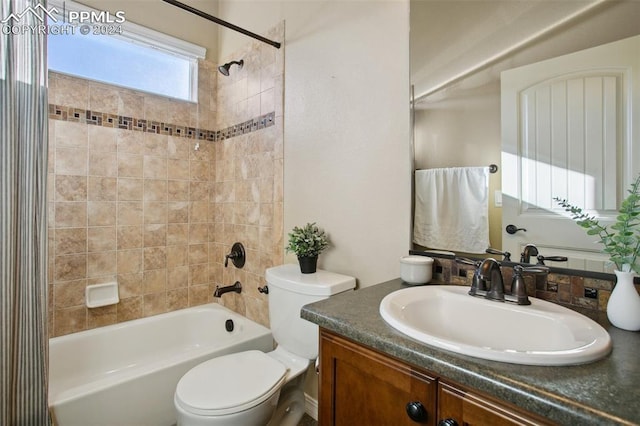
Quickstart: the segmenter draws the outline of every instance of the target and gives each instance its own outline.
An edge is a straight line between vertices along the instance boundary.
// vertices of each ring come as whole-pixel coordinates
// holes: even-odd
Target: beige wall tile
[[[120,115],[132,117],[138,117],[143,118],[142,114],[144,110],[144,95],[130,91],[125,91],[121,90],[119,93],[119,97],[118,114]]]
[[[116,133],[117,147],[117,152],[124,154],[124,153],[142,155],[144,152],[144,133],[139,131],[133,131],[121,129],[117,129]]]
[[[86,124],[55,120],[54,123],[55,146],[61,148],[75,148],[86,149],[88,142],[88,130]]]
[[[147,295],[160,292],[164,292],[166,289],[166,269],[158,269],[154,270],[144,271],[143,284],[143,294]]]
[[[190,155],[190,150],[192,147],[191,141],[187,139],[173,136],[168,136],[168,145],[167,154],[170,159],[188,159]],[[207,128],[213,128],[211,127],[204,127]]]
[[[84,330],[87,328],[87,308],[83,306],[78,307],[74,307],[59,309],[55,309],[54,314],[54,336],[60,336]]]
[[[139,155],[126,154],[118,153],[117,160],[117,177],[143,177],[143,156]]]
[[[116,202],[105,202],[91,201],[87,203],[87,208],[88,226],[112,226],[116,225]]]
[[[119,102],[118,89],[114,87],[103,84],[92,82],[89,86],[89,106],[92,111],[115,114],[118,114],[118,106]]]
[[[144,180],[137,178],[123,178],[121,177],[117,179],[117,194],[118,200],[123,201],[141,201],[143,198],[143,184]]]
[[[54,175],[53,183],[55,187],[55,201],[83,201],[87,200],[87,178],[84,176]]]
[[[161,224],[153,224],[151,225],[146,225],[144,229],[144,247],[155,247],[166,246],[167,225]]]
[[[118,225],[139,225],[143,224],[143,202],[117,202],[117,221]]]
[[[87,173],[87,148],[56,148],[55,173],[59,175],[80,175],[85,176]]]
[[[121,299],[120,303],[118,305],[117,314],[117,318],[118,322],[122,322],[142,318],[143,316],[143,296],[133,297],[125,299]]]
[[[88,144],[90,152],[117,152],[117,129],[113,128],[104,127],[96,125],[87,125],[88,137]]]
[[[82,279],[87,277],[87,254],[75,254],[73,255],[56,256],[55,261],[55,274],[54,276],[56,281],[64,281]]]
[[[146,155],[162,157],[167,157],[168,153],[168,136],[164,135],[148,133],[144,133],[144,154]],[[170,122],[170,123],[177,124],[177,123]]]
[[[143,226],[117,226],[117,250],[123,250],[137,248],[143,248]]]
[[[117,270],[118,274],[133,274],[138,273],[143,271],[143,254],[142,249],[134,249],[130,250],[119,250],[117,253]]]
[[[189,219],[189,204],[186,200],[181,202],[168,202],[168,214],[167,219],[168,223],[188,223]]]
[[[179,159],[169,158],[167,161],[167,174],[169,179],[180,180],[188,180],[190,177],[190,164],[189,160],[185,159]]]
[[[187,288],[180,288],[169,290],[167,292],[167,310],[170,311],[187,308],[188,306],[188,296],[189,292]]]
[[[97,252],[114,251],[117,247],[116,240],[116,227],[112,226],[105,227],[89,227],[87,230],[88,237],[87,252]]]
[[[143,200],[148,201],[167,201],[167,180],[155,179],[144,179],[143,196]]]
[[[88,170],[89,175],[115,177],[119,175],[119,166],[117,154],[114,152],[89,151],[89,161]]]
[[[188,286],[189,270],[189,266],[181,266],[177,267],[168,269],[167,274],[167,289],[173,289],[180,288]]]
[[[88,195],[87,199],[90,201],[116,201],[117,197],[117,180],[116,178],[89,176],[88,181]]]
[[[55,202],[55,226],[59,228],[62,227],[85,227],[87,224],[87,202]]]
[[[157,202],[152,201],[144,203],[144,224],[167,224],[167,202]]]
[[[166,246],[167,260],[167,268],[174,268],[179,266],[183,266],[188,264],[188,245],[176,245],[174,246]]]
[[[184,245],[188,244],[189,240],[189,228],[188,224],[168,224],[167,229],[167,245]]]
[[[87,316],[87,328],[91,329],[117,323],[117,309],[116,305],[109,305],[111,306],[100,307],[96,308],[88,309]]]
[[[169,201],[188,201],[190,197],[189,196],[189,181],[179,180],[169,180],[167,186],[167,195]]]
[[[147,178],[156,179],[167,179],[167,161],[166,157],[156,157],[148,155],[145,155],[143,161],[143,177]]]
[[[197,285],[188,287],[189,295],[189,306],[195,306],[205,304],[210,302],[212,292],[208,285]]]
[[[55,255],[61,255],[79,253],[85,253],[87,250],[87,228],[62,228],[55,231]]]
[[[87,283],[85,279],[80,280],[66,281],[55,283],[54,286],[54,306],[57,308],[65,308],[75,306],[84,306],[85,302],[85,298],[84,296]]]
[[[144,261],[143,263],[145,271],[152,270],[162,269],[166,268],[166,247],[147,247],[143,249]]]
[[[142,296],[142,291],[143,273],[132,273],[130,274],[119,274],[117,278],[119,289],[119,294],[121,302],[118,306],[118,310],[120,311],[124,304],[124,300],[131,298],[135,296]]]
[[[143,310],[143,314],[146,318],[146,316],[156,315],[161,313],[166,312],[166,293],[165,291],[157,293],[151,294],[147,294],[143,296],[144,303]]]
[[[88,253],[87,258],[87,277],[91,278],[94,277],[99,277],[116,274],[117,268],[116,251],[109,251],[107,252],[100,252]]]

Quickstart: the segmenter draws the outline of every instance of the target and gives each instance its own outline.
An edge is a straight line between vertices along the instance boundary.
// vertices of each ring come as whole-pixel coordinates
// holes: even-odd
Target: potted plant
[[[292,252],[297,255],[302,273],[312,273],[316,272],[318,255],[329,245],[329,239],[326,233],[321,229],[315,223],[308,223],[302,227],[294,227],[292,231],[288,234],[289,240],[286,248],[287,252]]]
[[[640,265],[639,261],[640,247],[640,174],[631,185],[628,191],[629,195],[622,201],[615,223],[609,226],[602,226],[596,217],[588,214],[580,208],[570,204],[566,199],[553,198],[554,200],[568,212],[578,225],[585,229],[588,235],[597,235],[604,247],[602,251],[608,255],[611,262],[615,264],[616,283],[607,304],[607,315],[611,323],[618,328],[634,331],[640,330],[640,297],[634,286],[633,281],[635,275],[640,272]]]

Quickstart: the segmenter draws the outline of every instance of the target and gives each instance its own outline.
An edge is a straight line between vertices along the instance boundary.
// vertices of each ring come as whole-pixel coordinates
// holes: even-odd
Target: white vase
[[[615,269],[616,283],[609,299],[607,307],[607,316],[612,325],[625,330],[634,331],[640,330],[640,296],[634,286],[633,281],[635,274],[634,272],[623,272]]]

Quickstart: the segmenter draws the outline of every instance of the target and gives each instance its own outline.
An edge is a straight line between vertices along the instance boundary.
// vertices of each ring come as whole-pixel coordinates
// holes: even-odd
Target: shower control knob
[[[510,224],[505,227],[506,232],[512,235],[519,231],[527,232],[525,231],[528,231],[524,228],[519,228],[516,226],[512,224]]]
[[[427,411],[422,403],[418,401],[413,401],[406,404],[406,411],[409,417],[415,422],[425,422],[428,417]]]

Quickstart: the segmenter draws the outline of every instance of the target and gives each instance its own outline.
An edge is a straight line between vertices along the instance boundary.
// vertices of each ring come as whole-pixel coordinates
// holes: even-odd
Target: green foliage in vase
[[[640,274],[640,266],[638,259],[640,252],[640,199],[640,174],[631,185],[628,191],[629,195],[622,202],[614,224],[606,226],[601,225],[595,216],[587,214],[580,208],[570,204],[567,200],[556,197],[553,199],[568,212],[578,225],[585,229],[588,235],[596,235],[600,237],[599,241],[604,247],[602,251],[608,255],[611,262],[615,264],[618,270],[626,272],[634,271]]]
[[[286,248],[287,252],[293,252],[299,257],[311,257],[318,256],[329,244],[329,239],[326,233],[321,229],[315,223],[308,223],[302,227],[294,227],[292,231],[288,234],[289,240]]]

